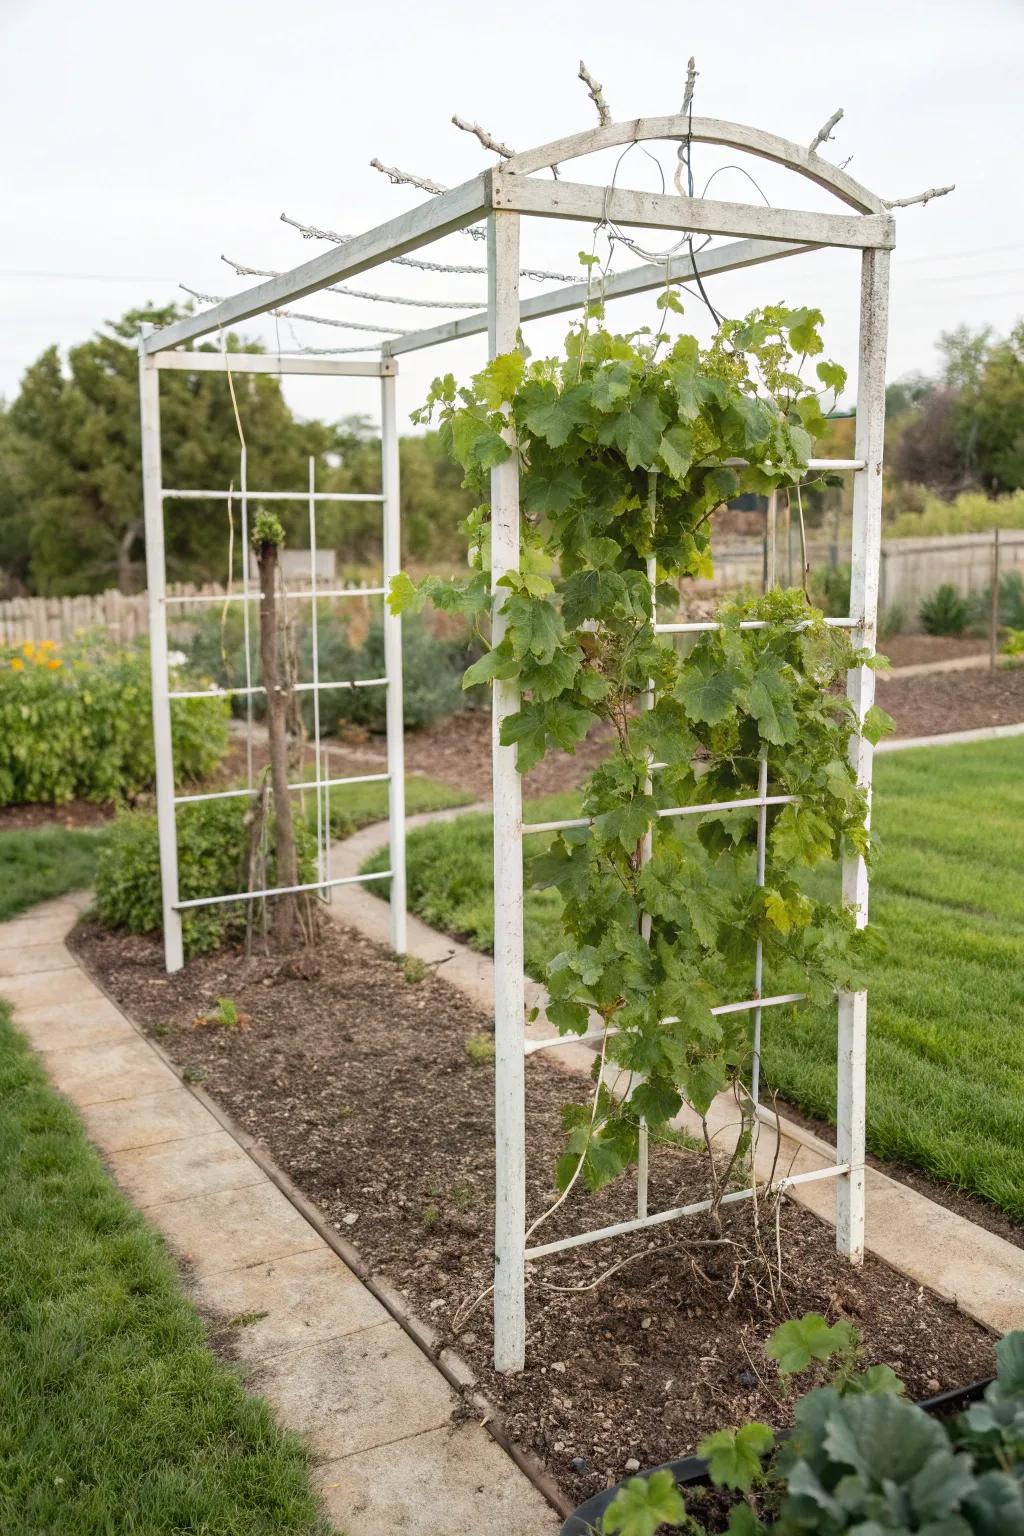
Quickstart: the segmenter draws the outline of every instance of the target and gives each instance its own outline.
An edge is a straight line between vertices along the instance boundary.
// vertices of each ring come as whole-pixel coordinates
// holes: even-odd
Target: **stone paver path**
[[[308,1437],[328,1514],[350,1536],[554,1536],[561,1522],[525,1475],[478,1423],[453,1421],[457,1399],[443,1376],[396,1321],[126,1018],[87,977],[62,942],[90,898],[78,895],[47,903],[0,927],[0,995],[13,1003],[15,1023],[39,1052],[54,1084],[75,1104],[118,1182],[186,1264],[195,1303],[237,1324],[233,1330],[250,1389],[267,1397],[281,1423]]]
[[[962,1310],[1000,1334],[1024,1326],[1024,1250],[955,1213],[870,1166],[866,1170],[866,1247],[892,1267],[959,1305]],[[408,921],[408,952],[432,963],[448,955],[442,974],[482,1010],[493,1012],[493,960],[435,930],[411,914]],[[793,1123],[782,1120],[782,1145],[775,1161],[775,1127],[762,1126],[757,1146],[757,1171],[764,1181],[775,1166],[782,1175],[806,1172],[835,1164],[835,1149]],[[328,914],[379,942],[388,944],[388,905],[368,888],[352,885],[334,888]],[[356,874],[364,861],[388,841],[387,823],[375,823],[332,847],[332,871],[339,875]],[[790,1195],[825,1221],[835,1222],[835,1184],[829,1179],[792,1188]],[[738,1115],[728,1095],[721,1095],[708,1117],[717,1146],[724,1146]],[[526,1007],[541,1007],[541,1016],[526,1028],[527,1039],[549,1038],[557,1032],[543,1017],[544,988],[527,978]],[[574,1043],[557,1048],[558,1063],[590,1077],[594,1057],[589,1046]],[[410,818],[409,827],[466,813],[458,809]],[[701,1133],[695,1116],[688,1122],[684,1114],[679,1120],[690,1132]],[[1001,733],[1024,730],[1024,726],[1001,729]]]

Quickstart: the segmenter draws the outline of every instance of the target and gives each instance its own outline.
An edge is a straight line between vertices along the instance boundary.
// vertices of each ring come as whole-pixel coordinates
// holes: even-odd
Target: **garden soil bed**
[[[989,649],[988,637],[943,636],[922,634],[899,634],[879,641],[878,647],[888,658],[893,668],[939,662],[948,662],[987,653]]]
[[[905,678],[881,678],[876,695],[878,702],[896,720],[896,737],[922,736],[1024,722],[1024,667],[1017,666],[1010,668],[1001,667],[993,673],[983,670],[960,671]]]
[[[285,962],[225,952],[192,962],[174,978],[163,975],[160,946],[152,939],[109,934],[86,921],[71,944],[98,981],[274,1158],[377,1273],[406,1295],[414,1311],[451,1340],[452,1323],[490,1285],[493,1223],[492,1070],[476,1058],[490,1022],[434,971],[413,984],[386,951],[354,933],[328,925],[313,954]],[[703,1245],[716,1234],[696,1220],[585,1248],[533,1266],[528,1293],[527,1370],[511,1378],[492,1372],[489,1304],[483,1300],[452,1341],[473,1366],[516,1441],[539,1457],[575,1504],[626,1474],[630,1457],[647,1467],[690,1452],[707,1432],[753,1417],[783,1425],[791,1412],[761,1345],[778,1320],[810,1310],[852,1320],[862,1334],[865,1362],[891,1362],[917,1397],[992,1374],[991,1337],[949,1305],[871,1258],[859,1272],[835,1256],[833,1231],[787,1200],[779,1207],[783,1268],[780,1303],[773,1315],[743,1283],[731,1300],[735,1248]],[[553,1161],[562,1148],[561,1107],[587,1098],[587,1083],[535,1058],[527,1063],[529,1213],[534,1217],[551,1202]],[[550,1237],[627,1218],[635,1212],[635,1186],[626,1178],[598,1195],[574,1194],[542,1230]],[[663,1148],[651,1155],[651,1209],[706,1194],[700,1161],[683,1149]],[[251,1019],[241,1030],[195,1023],[226,995]],[[750,1206],[729,1207],[724,1235],[748,1243]]]

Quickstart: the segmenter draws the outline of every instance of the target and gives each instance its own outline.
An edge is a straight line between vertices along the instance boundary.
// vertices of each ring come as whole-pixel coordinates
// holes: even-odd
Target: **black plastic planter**
[[[560,1536],[591,1536],[612,1501],[628,1479],[598,1492],[575,1510],[561,1527]],[[980,1399],[993,1378],[988,1378],[964,1387],[950,1390],[918,1402],[918,1406],[935,1417],[946,1418],[955,1416]],[[667,1470],[672,1473],[678,1485],[685,1488],[709,1484],[708,1463],[701,1458],[689,1457],[660,1464],[634,1476],[647,1476],[656,1471]],[[784,1431],[779,1438],[784,1438]]]

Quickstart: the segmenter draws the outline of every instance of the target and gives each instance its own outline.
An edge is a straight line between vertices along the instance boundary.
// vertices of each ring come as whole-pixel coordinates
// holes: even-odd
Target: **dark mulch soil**
[[[416,1313],[450,1336],[453,1320],[491,1283],[493,1072],[465,1049],[467,1040],[487,1038],[488,1021],[435,972],[413,985],[383,949],[348,931],[329,926],[312,958],[286,963],[223,953],[193,962],[175,978],[164,977],[157,943],[84,924],[72,941],[81,958],[107,989],[272,1155],[379,1274],[407,1295]],[[645,1467],[688,1452],[712,1429],[754,1417],[782,1425],[790,1412],[760,1345],[779,1319],[812,1310],[853,1320],[862,1334],[866,1362],[891,1362],[916,1396],[991,1374],[994,1356],[989,1335],[944,1303],[873,1259],[857,1272],[835,1255],[833,1232],[800,1207],[785,1201],[780,1208],[784,1296],[773,1316],[746,1284],[730,1302],[734,1248],[700,1245],[716,1234],[692,1220],[535,1264],[528,1294],[528,1365],[522,1375],[502,1378],[490,1369],[491,1327],[487,1301],[471,1313],[456,1340],[519,1443],[535,1452],[576,1502],[624,1475],[631,1456]],[[527,1063],[529,1213],[537,1216],[551,1201],[551,1169],[562,1142],[560,1107],[587,1096],[587,1083],[535,1058]],[[635,1189],[626,1179],[598,1196],[574,1195],[542,1229],[547,1237],[605,1224],[634,1215]],[[701,1160],[667,1147],[652,1154],[651,1209],[703,1197]],[[224,994],[252,1017],[244,1031],[194,1024]],[[724,1235],[749,1243],[750,1206],[730,1207]],[[622,1265],[599,1285],[587,1287],[612,1264]]]
[[[54,826],[68,829],[97,827],[110,823],[115,813],[115,807],[111,804],[97,804],[80,800],[73,800],[60,805],[34,803],[0,807],[0,831],[22,831]]]
[[[405,763],[408,772],[421,772],[485,800],[491,797],[491,718],[488,710],[465,710],[405,736]],[[524,777],[523,788],[525,796],[539,796],[572,788],[581,783],[608,752],[612,728],[599,724],[573,755],[558,753],[540,763]],[[338,758],[384,766],[387,745],[382,737],[369,736],[364,742],[339,745]]]
[[[900,737],[927,735],[1024,722],[1024,667],[1000,668],[993,673],[981,669],[933,674],[903,679],[891,678],[881,682],[876,695],[879,703],[896,721],[896,735]]]
[[[879,649],[888,657],[893,668],[937,662],[945,662],[974,655],[987,653],[989,645],[988,637],[948,636],[935,636],[924,634],[899,634],[879,641]]]

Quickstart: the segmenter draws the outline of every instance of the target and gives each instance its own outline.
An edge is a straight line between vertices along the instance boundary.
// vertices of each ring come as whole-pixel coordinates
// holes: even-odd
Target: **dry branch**
[[[506,145],[496,139],[478,123],[470,123],[453,113],[451,121],[456,127],[475,136],[484,147],[499,155],[503,159],[511,158],[515,152]]]
[[[955,189],[955,183],[945,186],[932,188],[920,194],[901,199],[891,200],[883,200],[883,206],[890,210],[910,206],[916,204],[927,204],[931,199],[949,194]]]
[[[588,93],[597,110],[601,126],[604,126],[612,121],[612,116],[603,94],[603,86],[593,78],[583,60],[580,60],[578,76],[588,87]]]
[[[370,162],[371,167],[386,175],[391,182],[396,185],[407,184],[414,186],[433,195],[441,195],[447,188],[427,178],[406,172],[396,167],[390,167],[383,164],[376,156]]]
[[[406,330],[391,326],[349,321],[281,308],[269,310],[268,313],[289,319],[303,321],[335,327],[395,335],[407,334]],[[208,294],[180,283],[180,288],[201,303],[214,304],[224,303],[224,297]]]
[[[844,109],[840,108],[831,116],[814,137],[808,148],[808,154],[816,154],[820,145],[830,141],[833,137],[832,131],[844,115]]]
[[[695,65],[695,57],[691,56],[688,62],[687,75],[683,103],[681,109],[681,115],[687,116],[691,111],[696,79],[699,73]]]

